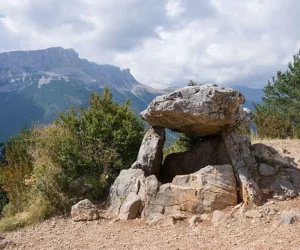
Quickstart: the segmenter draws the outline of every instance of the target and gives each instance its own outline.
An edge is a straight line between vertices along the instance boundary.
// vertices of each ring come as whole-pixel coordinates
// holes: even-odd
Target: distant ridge
[[[161,90],[154,89],[138,82],[131,73],[129,69],[122,70],[118,67],[111,65],[100,65],[80,58],[78,53],[73,49],[65,49],[61,47],[48,48],[48,49],[25,51],[13,51],[0,53],[0,140],[6,140],[9,136],[17,134],[22,127],[26,124],[30,126],[32,122],[43,123],[47,123],[53,121],[59,111],[65,111],[70,105],[79,106],[87,106],[90,93],[94,91],[102,93],[104,86],[108,86],[112,91],[116,102],[124,103],[127,98],[131,99],[132,106],[137,113],[145,109],[155,96],[174,91],[177,87],[172,87]],[[246,97],[249,92],[248,104],[251,106],[251,100],[257,100],[258,93],[251,89],[239,86],[233,87],[243,93]]]

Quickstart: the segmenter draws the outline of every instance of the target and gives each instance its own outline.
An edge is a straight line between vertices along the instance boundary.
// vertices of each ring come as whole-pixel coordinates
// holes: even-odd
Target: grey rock
[[[152,204],[146,203],[144,208],[142,216],[145,218],[147,218],[152,214],[163,214],[163,213],[166,215],[170,214],[174,212],[173,209],[171,213],[164,213],[165,209],[161,206],[157,204]]]
[[[286,168],[284,167],[289,167],[290,165],[289,161],[284,157],[279,154],[273,147],[261,143],[257,143],[257,144],[252,145],[252,148],[251,152],[255,158],[258,163],[264,163],[271,166],[276,167],[281,167]]]
[[[139,196],[136,194],[132,192],[131,191],[122,204],[120,210],[119,214],[119,218],[122,220],[126,220],[135,219],[138,215],[141,210],[142,202]]]
[[[181,211],[181,207],[180,205],[176,205],[174,206],[164,207],[163,213],[166,215],[170,215],[179,214]]]
[[[112,186],[111,186],[108,199],[109,205],[108,211],[116,214],[117,215],[119,214],[120,208],[122,204],[127,197],[131,192],[137,194],[141,193],[145,193],[146,192],[142,192],[144,180],[145,179],[144,175],[144,171],[140,169],[130,169],[126,170],[122,170]],[[144,198],[140,196],[141,200]]]
[[[259,171],[260,175],[265,176],[272,176],[276,174],[276,171],[275,170],[272,166],[262,163],[259,166]]]
[[[231,165],[218,165],[216,166],[208,166],[195,173],[188,175],[176,176],[171,184],[165,184],[161,186],[156,196],[155,204],[159,205],[163,207],[167,207],[179,205],[182,211],[185,211],[195,213],[201,213],[218,209],[222,209],[237,204],[236,181],[234,175],[233,170]]]
[[[160,183],[157,179],[155,175],[151,175],[146,178],[146,193],[150,195],[155,195],[158,191],[161,184]]]
[[[155,225],[160,221],[166,218],[166,216],[160,213],[154,213],[152,214],[151,214],[147,217],[146,222],[146,224],[150,226]]]
[[[133,169],[142,169],[145,173],[146,176],[153,175],[158,175],[162,164],[163,156],[163,148],[165,140],[165,132],[164,128],[154,127],[153,127],[146,133],[143,139],[141,146],[139,150],[138,156],[136,161],[132,166]]]
[[[92,202],[87,199],[85,199],[72,206],[71,211],[71,218],[75,221],[87,221],[96,220],[100,218],[99,212],[97,208]]]
[[[244,119],[245,115],[241,107],[245,100],[242,94],[237,91],[230,88],[213,85],[201,85],[203,86],[186,87],[175,91],[167,95],[157,97],[151,102],[146,110],[141,113],[142,118],[153,126],[166,127],[175,131],[202,136],[213,135],[218,135],[225,129],[229,127],[235,127]]]
[[[264,214],[267,215],[276,215],[278,212],[279,211],[276,207],[272,206],[264,206],[263,209]]]
[[[270,187],[270,191],[273,192],[273,198],[280,200],[284,200],[288,198],[293,198],[297,196],[298,195],[297,191],[293,185],[292,183],[287,180],[281,179],[277,179],[272,183]]]
[[[285,225],[292,224],[297,221],[296,220],[296,219],[294,215],[281,215],[279,219],[279,224],[281,225]]]
[[[291,167],[290,168],[286,168],[284,169],[286,174],[290,177],[289,178],[292,182],[296,190],[297,189],[299,192],[300,188],[300,170],[299,168]]]
[[[230,130],[226,131],[223,131],[222,136],[224,142],[232,164],[235,174],[240,185],[239,193],[244,203],[259,205],[262,199],[256,178],[257,172],[257,164],[249,147],[248,141],[241,135],[235,130]]]

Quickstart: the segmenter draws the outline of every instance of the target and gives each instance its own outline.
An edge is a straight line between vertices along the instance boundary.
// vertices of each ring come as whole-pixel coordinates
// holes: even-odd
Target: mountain
[[[254,111],[254,107],[253,103],[258,104],[263,102],[262,99],[264,96],[264,94],[263,89],[255,89],[244,86],[229,86],[232,88],[237,90],[244,95],[246,100],[244,106],[248,108],[253,111]]]
[[[90,93],[96,91],[101,93],[106,84],[111,90],[115,101],[122,103],[130,97],[132,106],[137,113],[145,109],[150,101],[155,97],[159,95],[174,91],[177,88],[173,87],[162,90],[157,90],[139,83],[131,74],[129,69],[122,70],[116,66],[108,65],[99,65],[82,58],[72,49],[64,49],[60,47],[56,47],[43,50],[27,51],[17,51],[0,53],[0,140],[5,141],[9,136],[17,134],[22,127],[26,124],[30,126],[33,122],[40,123],[47,123],[53,121],[59,111],[67,110],[70,105],[87,107]],[[240,86],[233,87],[239,90],[246,96],[247,100],[246,106],[251,108],[252,101],[257,101],[261,96],[262,90],[255,90]]]
[[[262,99],[264,96],[264,94],[263,89],[257,89],[251,88],[244,86],[229,86],[232,88],[237,90],[243,94],[245,96],[246,100],[256,103],[262,103]]]
[[[94,91],[101,92],[106,84],[112,90],[115,101],[124,103],[127,98],[131,99],[132,105],[136,112],[144,110],[149,102],[156,96],[164,93],[164,90],[155,90],[138,82],[131,74],[129,69],[121,70],[117,67],[110,65],[100,65],[90,62],[85,59],[80,59],[78,54],[72,49],[65,49],[58,47],[43,50],[6,52],[0,54],[0,140],[5,140],[11,135],[16,134],[24,124],[30,125],[34,122],[45,123],[52,121],[56,117],[57,112],[65,110],[71,105],[78,106],[87,106],[90,92]]]

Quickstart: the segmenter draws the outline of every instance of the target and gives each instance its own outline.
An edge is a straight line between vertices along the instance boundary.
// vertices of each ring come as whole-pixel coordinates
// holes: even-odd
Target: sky
[[[141,83],[157,88],[186,85],[190,79],[200,83],[214,83],[227,86],[242,85],[254,88],[261,88],[266,85],[268,80],[279,70],[285,70],[288,62],[292,60],[293,56],[300,48],[300,0],[115,0],[0,0],[0,52],[16,50],[32,50],[58,46],[75,49],[81,57],[102,64],[110,64],[118,66],[123,69],[130,68],[132,74]]]

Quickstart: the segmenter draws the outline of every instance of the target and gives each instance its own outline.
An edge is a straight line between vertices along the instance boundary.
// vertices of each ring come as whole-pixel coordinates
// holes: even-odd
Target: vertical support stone
[[[165,141],[165,129],[161,127],[153,127],[146,133],[143,139],[138,155],[136,162],[132,165],[131,169],[141,169],[145,172],[145,176],[155,175],[158,176],[162,164],[163,158],[163,148]]]
[[[222,137],[229,155],[231,159],[235,174],[240,187],[240,195],[244,203],[248,204],[252,204],[259,205],[261,201],[261,197],[257,183],[254,179],[256,167],[257,164],[251,153],[249,146],[244,139],[245,138],[236,131],[225,131],[222,133]]]

